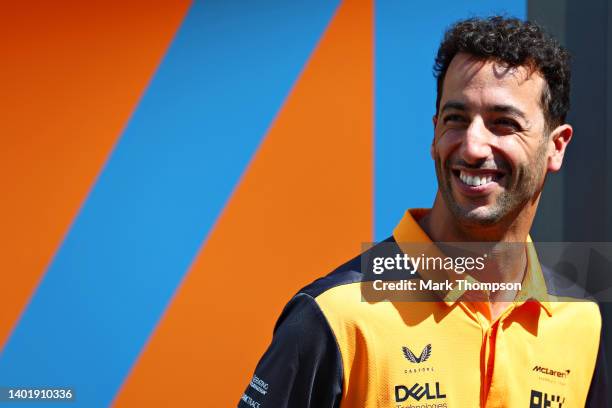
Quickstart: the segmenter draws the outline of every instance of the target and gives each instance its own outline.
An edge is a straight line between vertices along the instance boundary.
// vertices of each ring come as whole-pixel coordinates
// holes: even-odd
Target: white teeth
[[[491,182],[493,178],[493,176],[492,175],[482,176],[483,177],[477,176],[473,176],[468,174],[463,171],[460,171],[460,175],[459,176],[462,181],[466,184],[472,186],[478,186],[486,184]]]

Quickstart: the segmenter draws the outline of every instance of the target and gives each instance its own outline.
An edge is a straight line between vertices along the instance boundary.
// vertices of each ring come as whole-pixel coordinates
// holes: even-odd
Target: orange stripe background
[[[125,384],[116,401],[115,406],[190,406],[196,404],[214,407],[235,406],[246,386],[258,359],[270,342],[273,325],[284,304],[299,288],[360,252],[360,243],[372,240],[372,112],[373,108],[372,65],[372,3],[366,0],[349,0],[342,4],[223,213]]]
[[[373,6],[371,0],[347,0],[341,5],[222,214],[115,401],[115,405],[124,406],[235,406],[258,360],[271,339],[273,325],[284,304],[301,287],[360,252],[360,243],[372,240],[373,152]],[[35,2],[6,4],[2,12],[3,64],[0,86],[5,90],[0,175],[4,192],[0,205],[2,232],[0,258],[4,260],[0,296],[0,347],[1,351],[79,210],[142,95],[189,8],[190,1],[62,2]]]
[[[79,1],[52,1],[5,2],[0,13],[0,36],[2,40],[2,65],[0,87],[3,91],[2,106],[2,140],[0,154],[0,185],[3,189],[0,204],[2,283],[0,287],[0,351],[4,346],[8,337],[74,218],[188,9],[189,1]]]

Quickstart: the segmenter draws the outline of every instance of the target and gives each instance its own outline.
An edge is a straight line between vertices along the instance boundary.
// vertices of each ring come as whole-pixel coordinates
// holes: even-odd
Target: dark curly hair
[[[546,82],[541,98],[541,103],[548,130],[564,123],[569,107],[570,81],[569,52],[539,26],[532,22],[498,16],[486,18],[473,18],[457,22],[447,30],[438,50],[434,67],[434,75],[437,80],[436,114],[438,113],[445,75],[454,56],[459,53],[466,53],[483,60],[493,59],[510,67],[526,66],[534,72],[539,72],[544,78]]]

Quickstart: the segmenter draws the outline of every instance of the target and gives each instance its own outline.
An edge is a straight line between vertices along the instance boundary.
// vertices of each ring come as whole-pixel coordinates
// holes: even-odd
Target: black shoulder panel
[[[352,259],[339,267],[325,277],[317,279],[312,283],[301,289],[298,293],[305,293],[315,298],[324,292],[330,289],[338,286],[363,281],[362,264],[363,258],[370,255],[378,249],[381,245],[377,244],[365,252]],[[396,243],[392,235],[380,243],[388,245]],[[399,252],[399,247],[396,248]]]
[[[363,281],[362,261],[384,247],[386,251],[398,249],[392,236],[374,247],[349,261],[326,276],[317,280],[300,290],[285,307],[275,326],[272,342],[258,364],[253,377],[242,396],[238,406],[242,408],[338,408],[342,397],[343,371],[341,355],[333,332],[315,299],[319,294],[341,285]]]
[[[590,408],[600,408],[610,407],[610,400],[608,383],[609,383],[607,370],[604,344],[605,344],[604,338],[601,334],[596,364],[590,386],[585,407]],[[603,320],[601,325],[605,324]],[[603,335],[603,326],[602,328],[602,333]]]
[[[272,342],[255,369],[255,373],[240,400],[238,408],[338,408],[342,395],[343,370],[340,352],[331,329],[314,299],[306,294],[297,294],[285,307],[276,325]]]

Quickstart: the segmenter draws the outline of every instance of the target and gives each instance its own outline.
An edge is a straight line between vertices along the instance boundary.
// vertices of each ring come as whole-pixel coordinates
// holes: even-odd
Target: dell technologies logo
[[[395,385],[395,402],[402,402],[407,400],[411,397],[417,401],[419,401],[424,397],[428,400],[435,399],[446,398],[446,394],[443,394],[440,390],[440,386],[439,382],[435,382],[435,393],[430,389],[430,385],[428,382],[421,386],[418,382],[409,388],[403,385]]]

